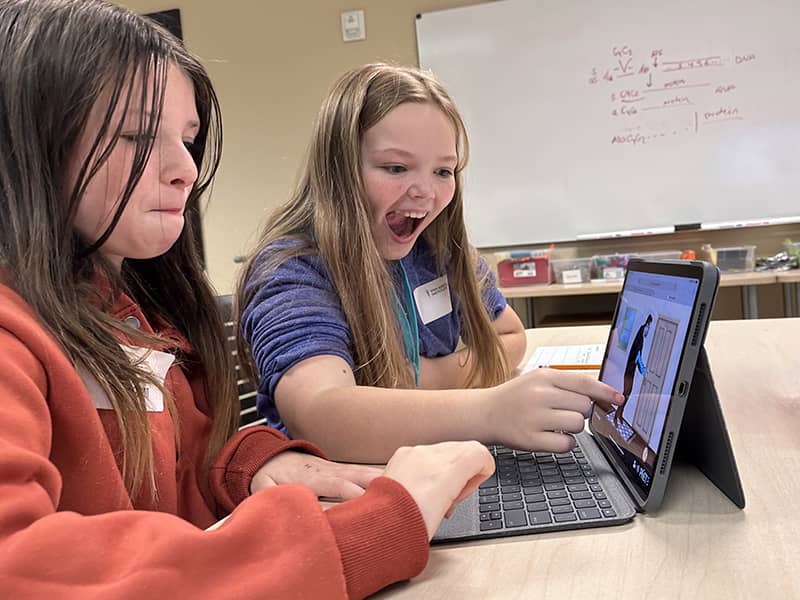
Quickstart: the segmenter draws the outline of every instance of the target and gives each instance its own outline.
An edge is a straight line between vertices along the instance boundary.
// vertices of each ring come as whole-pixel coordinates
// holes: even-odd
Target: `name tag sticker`
[[[132,361],[138,363],[140,368],[155,377],[157,381],[163,385],[168,371],[176,358],[171,354],[158,351],[120,345]],[[113,410],[113,406],[101,386],[87,370],[79,366],[78,371],[97,409]],[[144,393],[147,412],[164,412],[164,402],[163,393],[155,386],[144,384]]]
[[[446,275],[431,281],[416,288],[413,293],[415,301],[420,318],[425,325],[452,312],[452,307],[448,279]]]

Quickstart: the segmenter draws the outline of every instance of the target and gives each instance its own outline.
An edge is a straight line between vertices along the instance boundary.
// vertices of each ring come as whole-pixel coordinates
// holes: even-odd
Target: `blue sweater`
[[[260,378],[257,395],[257,407],[270,426],[288,433],[274,402],[274,391],[280,378],[297,363],[317,355],[338,355],[354,369],[353,351],[349,327],[342,310],[338,295],[319,256],[312,254],[287,260],[265,276],[251,278],[247,284],[248,291],[255,286],[255,293],[243,312],[240,328],[244,340],[250,347]],[[425,324],[416,310],[421,356],[432,358],[455,352],[461,333],[460,305],[450,289],[452,309],[450,313]],[[435,258],[421,237],[410,252],[402,261],[412,290],[442,276],[437,270]],[[482,257],[478,266],[478,278],[489,273],[481,294],[489,317],[493,320],[505,309],[506,300],[497,288],[495,279]],[[286,248],[288,242],[278,242],[266,248],[258,259],[259,264],[275,250]]]

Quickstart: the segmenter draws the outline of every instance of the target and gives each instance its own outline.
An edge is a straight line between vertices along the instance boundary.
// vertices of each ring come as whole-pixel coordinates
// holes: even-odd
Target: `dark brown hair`
[[[190,342],[192,354],[180,357],[186,368],[202,368],[206,376],[208,403],[213,414],[213,427],[207,455],[213,458],[234,429],[238,414],[230,355],[225,350],[222,327],[213,292],[200,265],[190,218],[174,247],[161,256],[146,260],[125,260],[121,273],[115,273],[97,251],[114,229],[149,160],[160,117],[168,66],[175,63],[192,80],[201,129],[191,150],[200,174],[189,196],[186,211],[196,210],[201,196],[211,182],[219,162],[222,141],[219,104],[205,69],[173,36],[149,20],[112,3],[99,0],[0,0],[0,233],[0,260],[5,280],[28,302],[76,366],[85,370],[99,382],[114,407],[122,437],[121,469],[130,494],[136,495],[147,481],[155,495],[152,446],[143,392],[151,378],[130,361],[119,345],[118,334],[147,345],[158,340],[137,332],[109,315],[109,296],[97,294],[97,276],[109,280],[113,292],[126,291],[140,304],[149,319],[161,319],[173,326]],[[99,239],[89,243],[75,232],[73,222],[87,183],[99,172],[118,140],[128,110],[137,110],[141,116],[132,167],[111,223]],[[89,156],[83,157],[74,186],[66,183],[66,167],[82,134],[94,136]],[[84,132],[89,115],[102,93],[109,98],[101,130]]]

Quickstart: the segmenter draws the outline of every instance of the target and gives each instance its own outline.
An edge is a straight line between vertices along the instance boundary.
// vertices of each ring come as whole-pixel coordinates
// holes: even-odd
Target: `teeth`
[[[424,218],[427,214],[427,212],[422,212],[404,211],[403,214],[406,217],[414,218],[416,219],[420,219]]]

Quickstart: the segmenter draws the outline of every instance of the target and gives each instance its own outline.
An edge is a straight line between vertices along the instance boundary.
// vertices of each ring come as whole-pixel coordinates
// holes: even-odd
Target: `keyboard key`
[[[524,505],[522,501],[513,501],[511,502],[504,502],[503,506],[505,511],[523,509]]]
[[[606,499],[606,496],[604,492],[596,492],[594,495],[594,497],[598,500]]]
[[[580,509],[577,511],[578,515],[581,520],[594,519],[600,518],[600,511],[596,508],[586,508],[584,509]]]
[[[566,513],[564,514],[556,514],[554,518],[556,522],[568,522],[575,521],[578,519],[574,513]]]
[[[556,515],[560,514],[569,513],[573,513],[574,511],[571,505],[565,506],[556,506],[551,508],[551,512]]]
[[[547,497],[551,499],[558,498],[567,498],[568,496],[567,491],[562,489],[560,490],[548,491],[547,493]]]
[[[501,519],[502,514],[500,514],[502,513],[498,511],[496,512],[492,512],[490,513],[490,517],[492,520],[496,520]]]
[[[577,500],[574,502],[574,506],[579,509],[584,508],[592,508],[596,507],[595,501],[591,499],[585,499],[581,500]]]
[[[499,480],[500,485],[504,487],[512,487],[519,484],[519,479],[517,476],[511,477],[505,477],[501,476]]]
[[[534,502],[536,503],[531,503],[527,505],[528,512],[533,512],[546,511],[550,510],[546,502]]]
[[[527,494],[541,494],[544,490],[541,483],[537,483],[532,485],[530,485],[523,483],[522,486],[522,491]]]
[[[529,494],[525,496],[525,502],[529,504],[533,503],[544,502],[545,500],[545,495],[542,493],[535,494]],[[556,492],[550,492],[553,493],[558,493]]]
[[[609,508],[606,508],[602,509],[602,512],[605,517],[617,517],[616,513],[613,509]]]
[[[564,481],[568,484],[579,484],[584,482],[584,478],[580,476],[577,476],[573,477],[565,477]]]
[[[520,500],[523,498],[522,497],[521,493],[517,492],[516,493],[504,494],[503,494],[502,498],[503,502],[507,502]]]
[[[532,512],[528,515],[531,525],[535,525],[548,524],[552,522],[550,512]]]
[[[577,500],[586,499],[592,498],[592,493],[591,493],[587,491],[579,491],[575,492],[571,493],[573,499]]]
[[[542,478],[542,479],[545,484],[561,482],[563,478],[559,475],[547,475]]]
[[[497,480],[495,475],[494,474],[491,476],[482,483],[480,484],[479,488],[484,489],[486,488],[497,487]]]
[[[501,492],[504,494],[518,492],[520,491],[520,486],[518,485],[509,485],[501,487]]]
[[[599,499],[598,504],[601,508],[611,508],[612,504],[609,500],[600,500]]]
[[[588,491],[588,489],[586,485],[582,483],[580,484],[572,484],[568,485],[569,492]]]
[[[479,489],[479,496],[495,495],[499,493],[499,492],[498,488],[494,487],[495,488],[489,487],[487,488]]]
[[[525,494],[540,493],[544,492],[542,484],[530,485],[523,485],[523,491]]]
[[[563,489],[565,487],[563,483],[546,483],[544,486],[545,490],[549,491]]]
[[[480,522],[480,531],[484,531],[497,530],[502,528],[502,521],[498,520],[491,520],[493,521]]]
[[[491,518],[490,513],[481,513],[480,516],[480,521],[487,521],[491,520]]]
[[[602,487],[598,484],[592,484],[588,487],[594,492],[601,492],[603,491]]]
[[[571,504],[570,499],[568,498],[554,498],[556,499],[551,499],[549,502],[551,507],[554,506],[570,506]]]
[[[483,513],[484,512],[500,511],[500,503],[491,503],[489,504],[479,504],[479,511]]]
[[[487,495],[485,496],[479,496],[479,504],[497,503],[500,501],[499,495]]]
[[[528,525],[527,521],[526,514],[524,510],[512,510],[504,512],[505,525],[510,528],[513,527],[519,527]]]
[[[598,483],[598,478],[595,476],[590,476],[592,477],[587,476],[586,479],[587,483],[593,484],[594,483]]]

